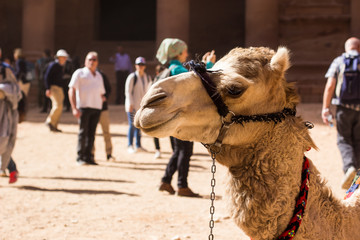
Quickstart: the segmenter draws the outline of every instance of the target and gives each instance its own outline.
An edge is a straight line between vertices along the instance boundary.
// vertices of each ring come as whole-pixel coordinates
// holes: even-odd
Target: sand
[[[171,153],[169,138],[160,139],[162,158],[154,160],[154,145],[152,137],[144,135],[141,142],[148,152],[132,154],[127,153],[127,122],[123,106],[110,106],[112,140],[114,148],[113,154],[117,161],[107,161],[100,126],[97,130],[95,156],[98,166],[78,166],[75,161],[78,126],[75,118],[68,112],[64,112],[59,126],[64,133],[51,133],[44,123],[47,114],[39,113],[39,108],[30,108],[27,120],[19,125],[17,142],[13,155],[20,172],[19,180],[14,184],[8,184],[8,178],[0,178],[0,240],[86,240],[101,239],[110,240],[147,239],[151,240],[184,239],[208,239],[210,214],[209,213],[210,201],[211,159],[204,148],[200,143],[195,143],[189,176],[189,186],[196,192],[201,194],[203,198],[189,198],[166,194],[157,190],[161,178]],[[314,123],[315,128],[311,130],[311,134],[320,151],[311,150],[307,154],[322,174],[337,197],[342,198],[345,192],[340,187],[342,176],[342,162],[336,144],[336,129],[323,125],[320,118],[321,104],[300,104],[297,114]],[[214,235],[217,240],[246,240],[250,239],[229,219],[224,196],[227,170],[217,163],[216,182],[215,221]],[[176,188],[176,176],[175,176],[172,185]]]

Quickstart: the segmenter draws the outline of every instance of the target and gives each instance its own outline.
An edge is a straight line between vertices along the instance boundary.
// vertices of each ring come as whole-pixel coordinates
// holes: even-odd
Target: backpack
[[[153,82],[154,82],[154,83],[158,81],[166,78],[171,76],[171,70],[175,68],[176,66],[177,65],[172,65],[172,66],[168,68],[164,68],[161,72],[156,75]]]
[[[338,79],[338,83],[340,90],[338,96],[340,103],[347,104],[360,104],[360,68],[359,70],[360,64],[360,57],[358,54],[357,56],[345,55],[343,58],[343,63],[341,67],[340,72]]]

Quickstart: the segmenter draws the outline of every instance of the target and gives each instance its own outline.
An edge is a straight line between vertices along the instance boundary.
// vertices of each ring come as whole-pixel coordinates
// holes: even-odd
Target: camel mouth
[[[179,114],[179,112],[178,112],[175,114],[170,118],[165,121],[161,122],[157,122],[157,124],[155,125],[150,126],[146,126],[142,125],[141,128],[145,133],[150,134],[151,132],[155,132],[156,131],[165,125],[177,118]]]
[[[162,103],[167,97],[166,93],[162,92],[155,94],[151,97],[151,98],[147,100],[143,107],[143,108],[147,108],[156,106]]]

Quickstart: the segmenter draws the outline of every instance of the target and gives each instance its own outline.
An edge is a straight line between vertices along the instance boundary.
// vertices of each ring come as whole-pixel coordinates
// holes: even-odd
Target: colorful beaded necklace
[[[307,203],[307,199],[309,187],[309,162],[308,158],[304,155],[304,162],[302,170],[302,183],[300,187],[300,192],[296,202],[295,211],[294,209],[294,214],[285,230],[276,240],[289,240],[293,239],[295,235],[301,224],[303,217],[305,208]]]

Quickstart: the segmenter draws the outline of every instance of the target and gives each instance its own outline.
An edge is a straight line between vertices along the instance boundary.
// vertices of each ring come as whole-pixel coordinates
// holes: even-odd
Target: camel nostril
[[[159,104],[167,98],[167,95],[166,94],[162,92],[163,93],[159,93],[154,95],[150,98],[147,101],[144,107],[151,107]]]

